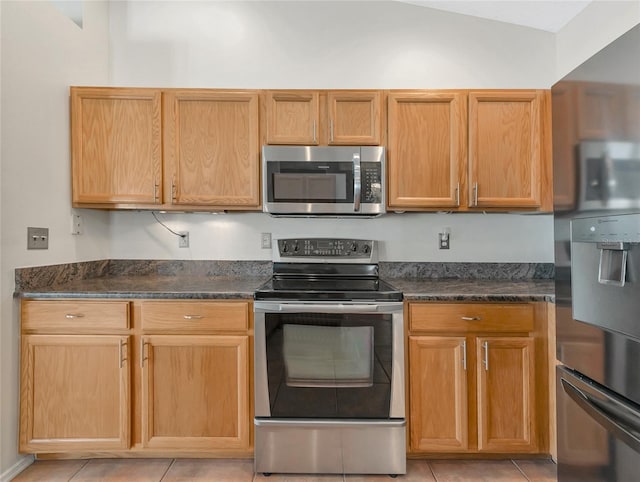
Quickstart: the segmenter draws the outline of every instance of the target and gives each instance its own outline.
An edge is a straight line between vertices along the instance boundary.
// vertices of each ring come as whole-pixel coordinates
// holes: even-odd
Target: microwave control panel
[[[358,258],[369,258],[373,250],[374,241],[369,240],[351,239],[339,238],[341,239],[329,238],[289,238],[289,239],[278,239],[278,249],[281,257],[294,257],[298,258],[313,257]]]
[[[380,162],[362,162],[361,165],[362,192],[361,197],[361,202],[366,203],[381,203],[384,201],[382,197],[382,166]]]

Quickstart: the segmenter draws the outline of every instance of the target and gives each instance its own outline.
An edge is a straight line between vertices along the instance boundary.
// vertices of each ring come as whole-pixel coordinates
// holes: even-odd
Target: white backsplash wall
[[[261,249],[261,233],[271,233],[273,238],[319,236],[371,239],[380,241],[380,260],[387,261],[495,262],[553,262],[553,219],[551,215],[536,215],[464,213],[418,213],[390,214],[374,219],[359,219],[277,218],[261,213],[197,214],[157,214],[158,218],[174,231],[189,231],[190,248],[178,248],[178,239],[155,220],[150,212],[113,212],[111,220],[112,258],[153,259],[174,259],[271,260],[271,250]],[[438,234],[444,227],[450,228],[450,250],[438,250]]]

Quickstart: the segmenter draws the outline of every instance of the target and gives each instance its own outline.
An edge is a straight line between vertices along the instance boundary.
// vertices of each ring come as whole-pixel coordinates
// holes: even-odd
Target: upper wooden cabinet
[[[541,91],[507,91],[503,92],[469,92],[469,205],[473,207],[512,208],[541,208],[543,192],[552,190],[551,177],[543,174],[543,159],[548,159],[546,151],[545,140],[550,143],[550,137],[543,135],[543,118],[549,120],[550,109],[544,99],[545,93]],[[546,113],[541,115],[543,108]]]
[[[172,90],[164,93],[165,121],[165,192],[171,193],[170,203],[176,205],[187,205],[227,207],[251,207],[256,208],[260,205],[259,190],[260,181],[259,156],[259,147],[258,93],[196,90]]]
[[[71,119],[73,207],[199,210],[208,209],[235,209],[254,210],[260,208],[259,125],[259,91],[238,91],[195,89],[143,89],[71,87]]]
[[[394,210],[427,210],[444,209],[467,210],[511,210],[518,209],[550,211],[552,207],[551,193],[550,114],[549,91],[510,91],[390,91],[388,95],[388,161],[389,209]]]
[[[388,167],[388,202],[390,208],[410,209],[415,208],[458,208],[464,196],[467,150],[467,133],[466,122],[467,114],[466,95],[460,92],[425,92],[390,93],[388,97],[388,140],[389,144]]]
[[[362,91],[350,90],[313,91],[309,90],[272,90],[265,93],[266,113],[266,144],[322,145],[378,145],[382,143],[382,92],[367,90]]]
[[[71,98],[71,150],[73,206],[128,203],[154,206],[162,203],[162,141],[161,118],[161,91],[156,89],[101,88],[84,88],[72,87],[70,92]]]

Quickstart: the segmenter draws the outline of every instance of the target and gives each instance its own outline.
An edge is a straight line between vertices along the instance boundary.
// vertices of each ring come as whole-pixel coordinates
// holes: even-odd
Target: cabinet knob
[[[69,319],[82,318],[85,316],[84,314],[80,313],[69,313],[65,315],[65,318]]]
[[[467,316],[462,316],[461,319],[465,321],[479,321],[483,319],[480,317],[475,316],[471,317]]]

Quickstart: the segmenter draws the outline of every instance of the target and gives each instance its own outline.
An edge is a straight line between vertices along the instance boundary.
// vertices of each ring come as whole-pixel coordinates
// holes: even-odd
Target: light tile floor
[[[255,481],[278,482],[286,481],[305,482],[390,482],[395,480],[410,482],[556,482],[556,465],[549,460],[407,460],[407,474],[393,479],[385,475],[377,476],[341,475],[284,475],[274,474],[268,477],[261,474],[254,474],[252,459],[92,459],[87,460],[38,460],[15,478],[12,482],[87,482],[91,481],[110,482],[179,482],[251,482]]]

